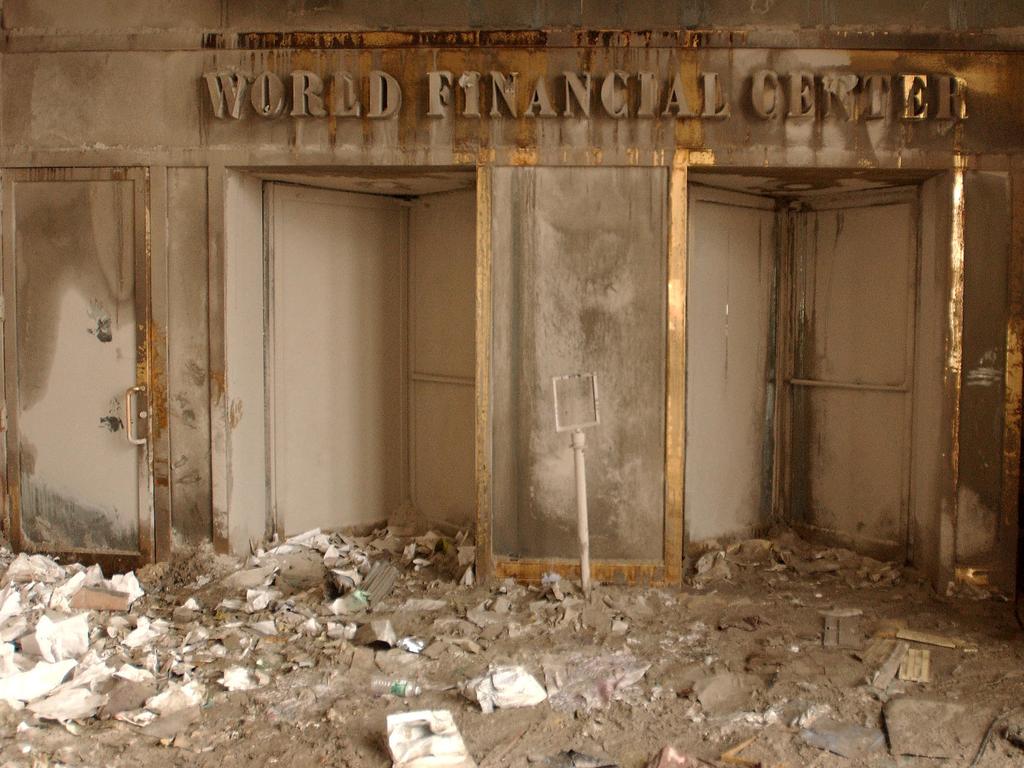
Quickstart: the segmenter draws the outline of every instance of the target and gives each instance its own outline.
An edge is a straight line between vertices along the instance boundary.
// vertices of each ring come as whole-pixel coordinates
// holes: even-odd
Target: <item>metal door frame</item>
[[[153,333],[149,169],[142,167],[124,168],[52,168],[10,169],[2,173],[2,268],[3,326],[0,377],[4,386],[3,421],[0,425],[6,435],[0,442],[0,464],[5,472],[4,497],[5,528],[12,547],[17,551],[43,551],[62,560],[99,563],[106,573],[123,572],[154,560],[154,530],[169,528],[169,510],[161,510],[162,520],[155,520],[154,487],[154,422],[159,418],[153,371]],[[17,335],[16,319],[15,184],[22,182],[111,181],[124,180],[133,182],[134,269],[136,317],[136,385],[146,386],[149,417],[144,420],[146,442],[138,462],[139,546],[137,551],[68,548],[57,551],[39,546],[25,546],[22,536],[20,500],[20,460],[18,424]]]

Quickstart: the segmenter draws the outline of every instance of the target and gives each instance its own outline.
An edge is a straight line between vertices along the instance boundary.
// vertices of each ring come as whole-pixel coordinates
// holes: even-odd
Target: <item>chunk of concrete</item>
[[[950,759],[972,755],[976,752],[991,719],[990,714],[984,710],[970,709],[964,705],[929,698],[904,696],[890,699],[883,710],[891,751],[895,755],[911,755],[920,757]]]

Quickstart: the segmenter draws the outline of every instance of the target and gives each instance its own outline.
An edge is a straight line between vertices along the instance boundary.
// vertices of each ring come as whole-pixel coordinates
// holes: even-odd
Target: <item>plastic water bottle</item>
[[[418,696],[422,693],[422,688],[418,685],[408,680],[404,679],[377,677],[372,680],[371,687],[371,692],[376,696],[390,695],[398,697],[407,698]]]

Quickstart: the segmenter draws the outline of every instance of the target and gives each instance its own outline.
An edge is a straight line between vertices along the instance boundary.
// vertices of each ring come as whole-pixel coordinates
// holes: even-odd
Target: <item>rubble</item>
[[[720,673],[701,680],[694,686],[694,692],[705,713],[711,716],[721,716],[745,709],[749,702],[753,692],[758,686],[757,678],[751,675],[742,675],[734,673]]]
[[[892,754],[941,759],[965,759],[974,756],[983,739],[992,714],[988,708],[973,711],[961,704],[924,697],[901,696],[888,700],[883,710],[887,734]]]
[[[543,664],[545,682],[552,707],[569,711],[607,708],[613,701],[619,699],[629,687],[633,686],[645,675],[651,664],[638,661],[634,656],[624,653],[586,658],[575,654],[559,659],[547,659]]]
[[[132,602],[131,593],[103,587],[83,587],[75,593],[69,604],[72,609],[83,610],[110,611],[122,612],[128,610]]]
[[[994,709],[1024,697],[1024,678],[1004,662],[1024,649],[997,601],[962,602],[933,594],[910,574],[844,550],[818,547],[789,535],[708,547],[700,589],[597,586],[588,600],[572,582],[549,573],[540,584],[459,584],[474,548],[466,536],[421,535],[386,528],[359,536],[315,531],[258,548],[245,560],[206,556],[109,578],[96,567],[59,563],[41,555],[19,555],[14,575],[0,574],[0,727],[11,738],[0,744],[0,764],[18,765],[20,743],[51,764],[75,764],[57,754],[70,742],[99,764],[134,767],[139,759],[160,760],[147,750],[174,749],[183,762],[229,765],[260,748],[295,763],[383,766],[394,745],[408,765],[417,765],[408,745],[446,749],[455,765],[511,766],[578,765],[780,765],[829,764],[820,749],[860,754],[860,765],[884,765],[902,749],[921,750],[914,729],[943,715],[900,710],[926,690],[931,701],[967,707],[971,726],[949,743],[929,748],[969,759]],[[823,645],[825,618],[857,606],[857,641]],[[1005,764],[1018,752],[1008,728],[997,727],[979,768]],[[118,583],[118,606],[85,605]],[[422,704],[420,713],[406,712],[413,700],[389,692],[397,681]],[[389,715],[415,717],[384,730]],[[337,727],[344,737],[325,739],[323,727]],[[373,696],[378,681],[388,682],[389,695]],[[877,743],[882,722],[893,746]]]
[[[539,761],[538,765],[542,768],[621,768],[618,764],[605,758],[595,756],[574,750],[566,750]]]

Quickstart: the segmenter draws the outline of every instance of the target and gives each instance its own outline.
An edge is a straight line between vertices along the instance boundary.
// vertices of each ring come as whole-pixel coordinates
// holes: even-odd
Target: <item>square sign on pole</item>
[[[596,373],[582,373],[552,377],[556,432],[572,431],[572,447],[574,451],[574,456],[581,569],[581,585],[585,594],[590,595],[589,536],[584,446],[585,438],[584,428],[599,425],[599,416]]]
[[[597,382],[596,373],[581,373],[553,377],[556,432],[572,431],[598,425],[599,421]]]

